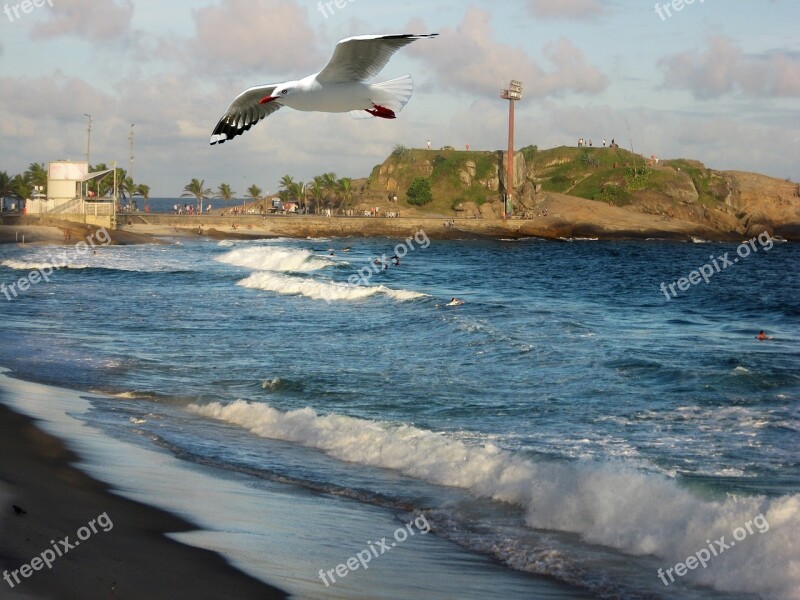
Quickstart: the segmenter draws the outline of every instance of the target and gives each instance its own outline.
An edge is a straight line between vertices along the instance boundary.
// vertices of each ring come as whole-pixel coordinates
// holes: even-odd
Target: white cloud
[[[525,95],[537,97],[555,96],[569,92],[582,93],[596,93],[605,89],[607,82],[605,75],[587,62],[582,52],[566,38],[547,44],[542,51],[550,67],[544,68],[521,47],[495,41],[495,34],[490,25],[491,17],[489,13],[476,8],[469,8],[462,22],[455,30],[442,28],[440,37],[431,44],[418,43],[410,47],[410,52],[425,58],[435,71],[437,85],[443,89],[452,89],[480,96],[497,97],[501,85],[513,78],[529,83]]]
[[[57,0],[54,7],[43,12],[44,22],[30,33],[40,39],[50,37],[73,35],[92,41],[113,41],[126,36],[129,32],[134,9],[133,0]]]
[[[800,97],[800,55],[781,51],[756,56],[745,54],[741,47],[729,38],[718,36],[710,39],[706,50],[699,52],[686,52],[665,57],[658,62],[664,73],[666,87],[689,90],[696,98],[703,99],[717,98],[727,94],[738,93],[747,97]]]

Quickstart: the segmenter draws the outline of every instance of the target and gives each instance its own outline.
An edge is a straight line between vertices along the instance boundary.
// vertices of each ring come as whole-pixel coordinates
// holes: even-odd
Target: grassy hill
[[[650,166],[644,157],[620,148],[559,147],[543,150],[528,146],[517,152],[517,160],[523,158],[522,170],[522,179],[541,186],[542,191],[560,193],[619,206],[635,204],[642,197],[692,201],[704,206],[715,207],[730,195],[730,187],[724,176],[696,161],[682,159],[663,161]],[[478,205],[499,198],[502,190],[499,172],[502,167],[502,153],[495,151],[471,151],[408,149],[399,147],[381,164],[375,166],[365,187],[364,194],[375,199],[397,195],[401,208],[413,208],[407,202],[406,192],[416,176],[430,179],[434,200],[418,210],[439,214],[449,214],[458,204],[472,202]],[[524,190],[517,188],[518,195]]]
[[[780,224],[785,232],[788,222],[794,229],[800,221],[800,186],[791,182],[752,173],[715,171],[697,161],[682,159],[653,161],[618,147],[559,147],[543,150],[529,145],[515,152],[514,171],[516,216],[535,218],[548,201],[560,197],[595,201],[633,213],[697,224],[709,230],[727,232],[756,230],[764,224]],[[398,146],[382,164],[375,166],[369,178],[359,181],[359,192],[354,200],[362,206],[380,206],[401,211],[405,215],[434,215],[496,218],[501,215],[505,181],[502,151],[413,150]],[[433,200],[421,207],[408,203],[407,191],[416,177],[429,179]]]
[[[367,192],[373,194],[378,193],[382,198],[390,193],[396,193],[400,206],[407,209],[413,208],[407,202],[406,192],[416,176],[430,178],[433,197],[433,201],[418,210],[439,214],[447,214],[452,213],[454,206],[463,202],[474,202],[479,205],[497,195],[497,190],[492,190],[490,186],[497,176],[498,153],[489,151],[473,151],[406,149],[396,149],[385,162],[374,167],[367,184]],[[464,173],[471,173],[474,163],[474,175],[470,176],[471,181],[468,186],[462,179]]]

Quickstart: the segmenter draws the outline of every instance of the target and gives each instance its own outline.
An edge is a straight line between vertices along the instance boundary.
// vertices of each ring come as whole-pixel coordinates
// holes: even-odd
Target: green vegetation
[[[204,180],[200,180],[193,178],[190,183],[184,187],[184,192],[180,197],[188,197],[192,196],[196,198],[199,214],[203,214],[203,206],[204,200],[209,199],[212,193],[211,189],[206,188],[205,185]]]
[[[520,149],[519,151],[524,157],[526,161],[526,164],[532,164],[534,158],[538,152],[538,145],[529,145]]]
[[[430,179],[423,177],[416,177],[412,182],[407,192],[408,202],[413,205],[420,206],[430,203],[433,198],[431,188],[431,183]]]
[[[708,206],[714,206],[716,203],[725,201],[729,193],[726,181],[719,174],[709,170],[701,162],[682,159],[666,161],[662,164],[687,174],[691,179],[699,195],[699,203]]]
[[[400,162],[404,162],[408,161],[411,157],[411,151],[402,144],[396,144],[391,154],[392,157],[397,159]]]

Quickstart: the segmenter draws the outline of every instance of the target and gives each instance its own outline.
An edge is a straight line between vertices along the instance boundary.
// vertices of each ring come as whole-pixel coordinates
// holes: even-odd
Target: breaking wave
[[[475,495],[522,507],[528,527],[577,533],[585,542],[611,547],[636,556],[654,555],[662,559],[665,570],[708,546],[709,541],[725,536],[730,543],[734,531],[762,515],[768,524],[767,530],[756,529],[738,545],[711,559],[707,568],[690,572],[685,579],[694,584],[710,586],[722,591],[755,593],[774,598],[795,598],[800,582],[796,556],[800,555],[800,539],[796,535],[800,514],[800,493],[771,499],[760,496],[729,496],[719,499],[704,499],[667,477],[609,463],[589,462],[538,462],[487,443],[475,446],[442,434],[410,426],[364,420],[336,414],[318,415],[310,408],[282,412],[266,404],[237,401],[231,404],[189,405],[189,410],[195,414],[235,424],[263,437],[293,442],[322,450],[339,460],[391,469],[430,483],[467,489]]]
[[[326,258],[317,256],[307,250],[260,246],[235,249],[215,259],[219,262],[231,265],[259,271],[288,272],[311,272],[334,266],[336,262]]]
[[[424,297],[422,293],[405,290],[396,290],[381,286],[353,286],[343,283],[315,280],[265,272],[257,272],[237,283],[243,287],[264,290],[286,295],[299,295],[316,300],[335,301],[348,301],[359,300],[382,295],[400,301],[408,301]]]

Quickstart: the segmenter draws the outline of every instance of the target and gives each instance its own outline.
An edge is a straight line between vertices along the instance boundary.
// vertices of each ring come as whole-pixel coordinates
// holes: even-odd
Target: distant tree
[[[193,178],[190,183],[184,187],[184,192],[180,197],[187,197],[191,196],[195,197],[197,201],[199,214],[203,214],[203,201],[207,199],[211,196],[212,192],[211,190],[205,187],[204,180],[200,180]]]
[[[321,184],[324,191],[326,203],[329,208],[331,208],[337,196],[338,190],[338,180],[336,174],[332,172],[328,172],[321,176]]]
[[[412,182],[407,192],[407,198],[409,203],[413,205],[421,206],[431,202],[433,198],[432,195],[430,179],[423,177],[416,177]]]
[[[353,197],[352,179],[346,177],[338,180],[337,185],[337,189],[340,201],[340,208],[346,210]]]
[[[289,192],[292,187],[296,183],[293,177],[287,174],[280,179],[279,184],[279,189],[285,190],[285,191]]]
[[[232,190],[230,185],[226,183],[221,183],[218,188],[217,192],[215,193],[214,198],[220,199],[227,202],[233,200],[235,196],[235,192]]]
[[[150,197],[150,186],[143,184],[138,184],[136,188],[136,194],[142,196],[146,202]]]
[[[302,182],[293,182],[287,191],[289,199],[295,201],[299,204],[304,204],[305,188],[305,184]]]
[[[538,151],[538,145],[529,145],[520,149],[520,151],[525,158],[526,162],[530,162],[534,157]]]
[[[391,156],[397,159],[401,162],[403,162],[409,159],[411,155],[411,152],[408,148],[401,144],[396,144],[393,149]]]
[[[47,181],[47,171],[46,166],[42,163],[31,163],[24,175],[25,179],[33,186],[40,187],[46,195]]]
[[[307,199],[312,200],[315,213],[319,213],[319,210],[324,200],[325,193],[318,176],[314,178],[311,184],[307,186],[306,191]]]
[[[253,202],[260,200],[262,196],[263,192],[261,188],[255,184],[250,186],[247,190],[246,198],[250,198]]]
[[[13,191],[12,197],[13,197],[22,201],[32,197],[33,193],[33,185],[22,175],[15,175],[11,183]]]
[[[13,183],[13,179],[4,171],[0,171],[0,210],[5,206],[5,200],[18,197]]]
[[[137,190],[137,186],[131,177],[126,177],[120,184],[120,189],[123,197],[130,199],[136,194]]]
[[[4,171],[0,171],[0,199],[13,197],[14,193],[12,185],[12,178]]]

